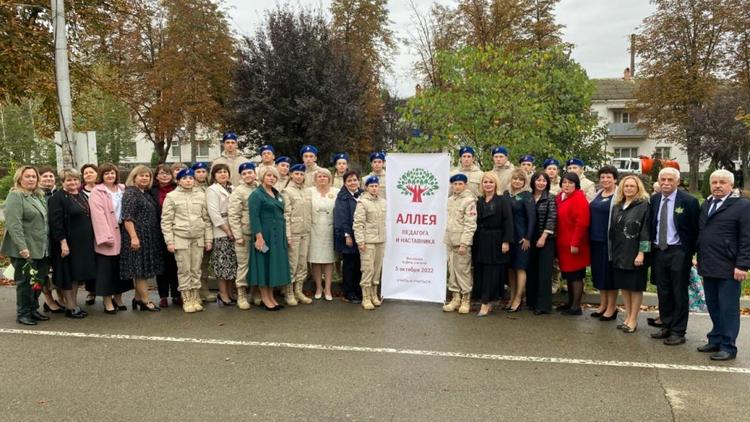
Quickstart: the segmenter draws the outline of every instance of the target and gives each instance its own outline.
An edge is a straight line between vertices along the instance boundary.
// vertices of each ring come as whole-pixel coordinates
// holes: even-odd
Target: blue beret
[[[455,182],[462,182],[467,183],[468,179],[466,175],[462,173],[458,173],[458,174],[453,175],[449,180],[451,184]]]
[[[559,168],[560,166],[560,162],[557,160],[553,158],[549,158],[545,160],[543,164],[543,168],[545,169],[548,167],[553,165],[558,167]]]
[[[176,179],[179,180],[186,176],[195,177],[195,173],[193,169],[189,168],[184,168],[178,172]]]
[[[275,164],[279,164],[283,162],[289,164],[291,164],[291,160],[289,157],[285,156],[281,156],[277,158],[276,157]]]
[[[306,166],[303,164],[296,164],[292,166],[291,165],[290,172],[305,172],[306,170]]]
[[[520,158],[519,163],[529,162],[533,163],[535,162],[535,158],[531,155],[525,155]]]
[[[369,161],[371,162],[376,159],[379,159],[385,161],[385,153],[383,152],[374,152],[369,155]]]
[[[342,160],[342,159],[348,162],[349,160],[349,156],[347,153],[343,152],[339,153],[337,153],[334,155],[332,161],[334,165],[338,160]]]
[[[497,146],[499,147],[495,147],[492,151],[492,155],[494,156],[496,154],[502,154],[506,156],[506,158],[509,154],[508,151],[505,147],[501,146]]]
[[[223,142],[227,140],[232,140],[237,141],[237,134],[233,132],[227,132],[223,134],[222,141]]]
[[[250,162],[246,162],[239,165],[239,173],[241,173],[246,170],[253,170],[253,172],[256,168],[256,166],[254,163]]]
[[[263,144],[259,149],[259,154],[261,154],[265,151],[269,151],[273,153],[275,152],[274,147],[268,144]]]
[[[365,186],[369,186],[371,184],[379,184],[379,178],[376,176],[370,176],[368,177],[367,177],[364,184]]]
[[[585,164],[584,161],[578,158],[570,158],[566,163],[566,167],[570,166],[571,165],[576,165],[580,167],[584,167]]]
[[[194,171],[200,169],[204,169],[208,170],[209,167],[207,163],[203,162],[195,162],[190,168]]]
[[[475,156],[475,149],[470,146],[463,146],[465,147],[461,147],[459,151],[459,155],[461,156],[467,153],[472,154],[470,155]]]
[[[311,145],[306,145],[301,148],[299,153],[301,157],[304,153],[312,153],[316,155],[318,154],[318,150],[315,146]]]

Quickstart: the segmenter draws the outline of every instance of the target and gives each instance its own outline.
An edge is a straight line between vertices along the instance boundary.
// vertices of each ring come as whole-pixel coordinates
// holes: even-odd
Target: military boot
[[[202,304],[202,301],[200,296],[199,289],[193,289],[189,292],[191,292],[191,299],[195,308],[196,312],[200,312],[204,310],[204,308]]]
[[[460,293],[456,292],[452,292],[452,300],[448,303],[443,306],[443,311],[448,312],[452,312],[459,308],[459,307],[461,303],[461,297]]]
[[[238,289],[237,304],[238,308],[242,310],[246,310],[250,309],[250,303],[248,302],[247,295],[247,287],[243,286],[239,286]]]
[[[196,312],[195,305],[192,296],[192,290],[185,290],[181,292],[181,294],[183,299],[183,303],[182,307],[184,312],[188,313],[192,313]]]
[[[293,290],[294,288],[294,294],[298,302],[304,304],[308,304],[312,303],[312,299],[309,298],[304,294],[303,289],[303,282],[295,282],[294,285]]]
[[[461,314],[465,314],[469,313],[470,309],[470,294],[462,294],[461,297],[460,308],[459,306],[458,313]]]
[[[285,285],[284,288],[284,296],[286,304],[286,305],[291,306],[295,306],[299,305],[295,297],[293,285],[292,283]]]
[[[377,307],[381,306],[382,303],[379,297],[378,292],[378,285],[374,285],[369,288],[371,293],[370,298],[371,301],[374,306]]]
[[[372,302],[371,299],[370,287],[364,287],[363,285],[362,290],[362,297],[363,295],[362,303],[362,307],[366,310],[371,310],[375,309],[375,307]]]

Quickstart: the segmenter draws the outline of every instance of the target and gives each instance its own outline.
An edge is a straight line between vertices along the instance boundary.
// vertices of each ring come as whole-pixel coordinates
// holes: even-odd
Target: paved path
[[[112,421],[143,418],[166,420],[394,420],[574,420],[661,421],[746,420],[747,391],[750,384],[750,321],[744,317],[737,361],[716,365],[695,351],[710,323],[706,315],[691,316],[688,344],[671,348],[649,338],[644,314],[638,333],[628,335],[615,330],[615,323],[604,323],[588,317],[536,316],[526,311],[516,314],[494,313],[483,319],[442,313],[437,305],[387,301],[380,310],[369,312],[342,302],[322,303],[270,313],[255,308],[247,312],[210,305],[206,312],[189,316],[172,307],[157,314],[127,311],[114,316],[102,314],[100,302],[89,308],[91,316],[84,320],[71,320],[55,315],[52,320],[30,329],[14,323],[14,289],[0,287],[0,375],[0,420],[91,420]]]

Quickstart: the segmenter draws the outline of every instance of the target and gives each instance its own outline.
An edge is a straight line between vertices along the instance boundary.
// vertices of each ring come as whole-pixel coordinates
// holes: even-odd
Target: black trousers
[[[689,314],[689,298],[688,293],[690,270],[692,264],[691,257],[686,255],[681,246],[670,246],[664,251],[655,248],[651,273],[651,280],[657,287],[659,306],[659,315],[665,329],[669,330],[670,334],[684,336],[686,332]]]
[[[530,263],[527,276],[526,295],[526,302],[528,306],[541,311],[551,312],[552,304],[552,296],[551,291],[552,281],[553,263],[555,256],[555,238],[548,238],[543,248],[537,248],[535,244],[532,246],[530,254]]]
[[[165,298],[170,297],[170,292],[173,299],[181,296],[178,290],[177,266],[174,255],[165,248],[163,253],[164,261],[164,269],[162,274],[156,276],[158,293],[160,298]]]
[[[360,285],[362,275],[361,270],[361,262],[359,254],[341,254],[342,260],[342,290],[345,298],[356,298],[361,299],[362,295]]]

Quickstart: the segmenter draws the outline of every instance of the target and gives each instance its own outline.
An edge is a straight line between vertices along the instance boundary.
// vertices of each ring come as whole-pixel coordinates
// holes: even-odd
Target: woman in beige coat
[[[365,179],[365,193],[361,195],[354,214],[353,223],[354,237],[357,241],[361,259],[361,269],[362,275],[361,284],[363,297],[362,303],[363,309],[370,310],[381,305],[378,293],[378,287],[380,281],[385,245],[385,225],[386,201],[379,195],[379,178],[375,176],[370,176]]]
[[[183,302],[183,311],[190,313],[203,310],[199,294],[200,286],[201,266],[204,250],[211,250],[213,237],[211,223],[208,214],[205,196],[200,190],[194,187],[195,182],[193,169],[183,169],[177,175],[178,187],[173,191],[167,194],[162,209],[161,227],[168,251],[174,254],[177,265],[178,286]]]

